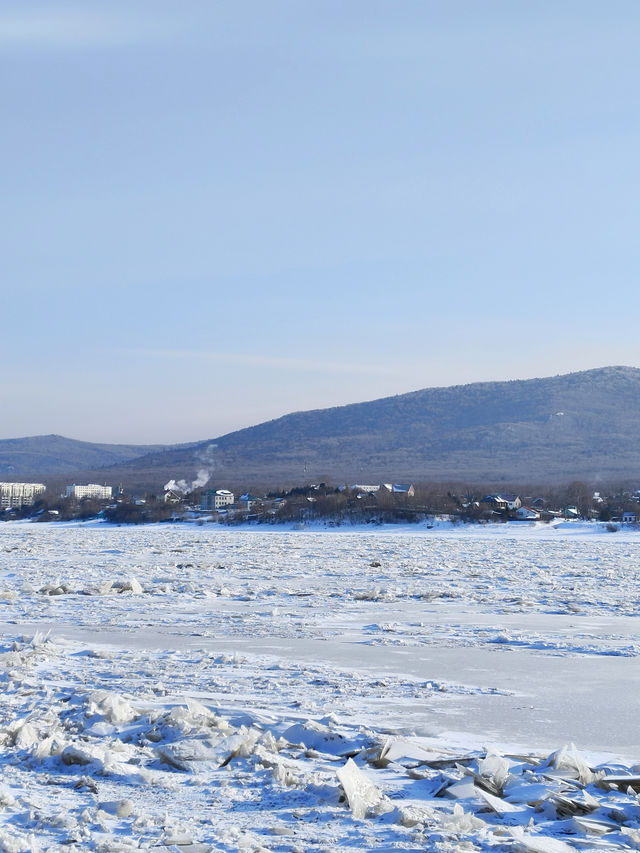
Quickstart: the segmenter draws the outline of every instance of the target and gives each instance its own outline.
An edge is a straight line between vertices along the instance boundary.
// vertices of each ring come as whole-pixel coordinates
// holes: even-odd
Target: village
[[[543,496],[509,491],[496,491],[486,494],[480,489],[447,487],[442,484],[394,483],[340,485],[310,484],[257,494],[249,490],[236,492],[228,488],[182,489],[172,481],[161,492],[141,495],[126,492],[125,486],[89,483],[66,485],[62,491],[48,489],[44,483],[0,482],[0,520],[23,518],[38,521],[61,521],[98,518],[117,524],[192,521],[234,525],[247,522],[273,524],[291,522],[300,525],[321,520],[331,526],[353,523],[373,524],[423,521],[438,516],[462,523],[549,522],[555,519],[608,522],[611,526],[637,524],[640,517],[640,490],[616,489],[601,491],[590,489],[585,483],[573,483],[563,488],[549,488]]]

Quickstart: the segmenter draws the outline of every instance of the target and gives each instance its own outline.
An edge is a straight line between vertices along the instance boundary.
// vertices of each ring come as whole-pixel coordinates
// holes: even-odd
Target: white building
[[[24,483],[0,482],[0,510],[25,506],[32,506],[38,496],[45,492],[46,486],[40,483]]]
[[[202,511],[218,510],[227,506],[232,506],[235,501],[235,497],[231,491],[223,489],[217,490],[208,490],[202,494],[200,507]]]
[[[521,506],[516,509],[515,513],[517,518],[521,520],[531,520],[531,521],[540,519],[540,515],[535,509],[525,506]]]
[[[112,497],[112,487],[110,486],[95,484],[73,484],[66,487],[65,497],[80,500],[87,498],[101,500],[110,500]]]

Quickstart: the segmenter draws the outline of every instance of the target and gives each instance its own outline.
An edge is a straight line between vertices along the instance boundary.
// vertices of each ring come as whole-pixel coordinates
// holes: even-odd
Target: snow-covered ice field
[[[1,681],[3,702],[0,708],[0,851],[158,851],[511,850],[548,851],[640,849],[640,692],[640,581],[637,532],[610,533],[593,525],[504,525],[487,527],[305,530],[222,529],[213,525],[126,527],[8,523],[0,525]]]

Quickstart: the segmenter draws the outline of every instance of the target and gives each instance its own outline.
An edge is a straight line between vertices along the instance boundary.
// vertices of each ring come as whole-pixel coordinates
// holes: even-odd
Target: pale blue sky
[[[0,438],[54,432],[93,441],[174,442],[208,438],[296,410],[354,402],[436,385],[548,375],[610,364],[639,365],[640,61],[640,5],[634,0],[485,0],[239,0],[40,2],[5,0],[0,8],[0,84],[2,179],[0,202],[2,268]]]

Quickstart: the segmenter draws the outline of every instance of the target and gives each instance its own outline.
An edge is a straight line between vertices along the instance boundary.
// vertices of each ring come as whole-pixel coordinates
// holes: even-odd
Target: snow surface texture
[[[143,528],[7,524],[0,526],[0,599],[2,603],[0,741],[0,851],[167,851],[504,850],[561,853],[578,850],[640,850],[640,748],[637,742],[640,583],[636,534],[599,534],[577,527],[444,531],[320,532],[233,530],[185,525]]]

